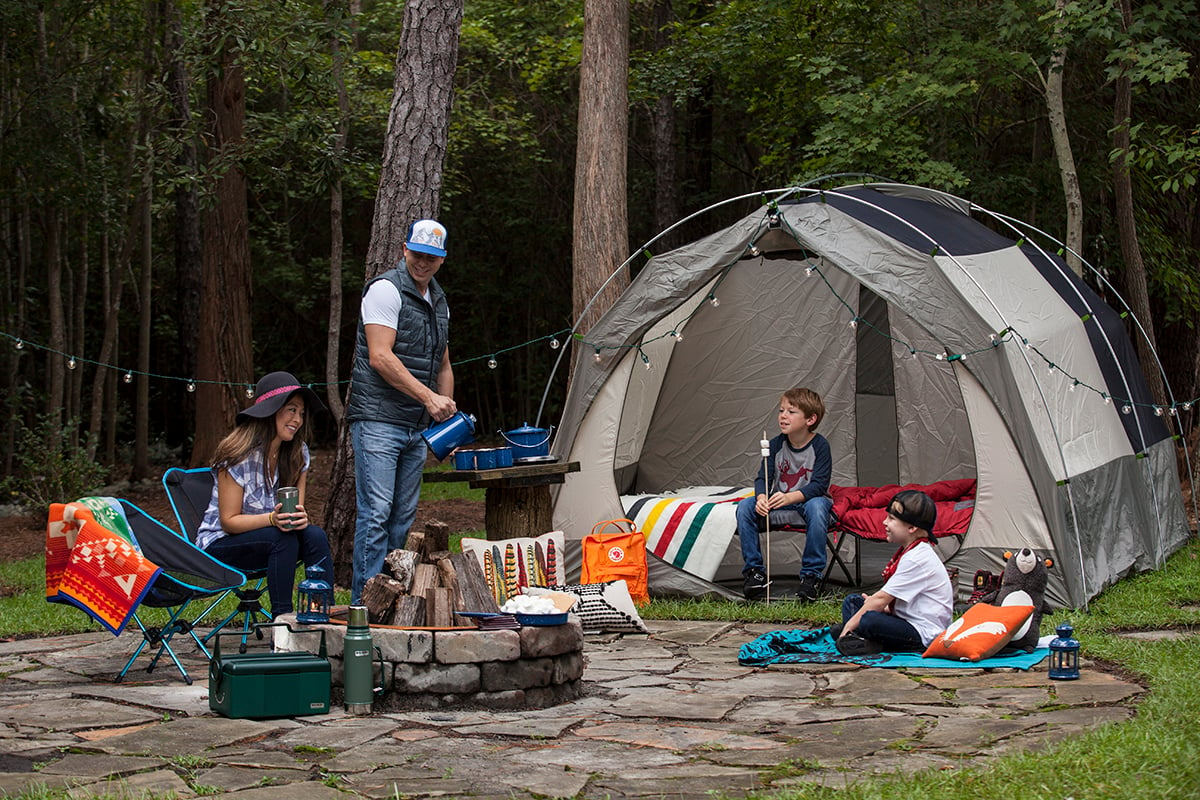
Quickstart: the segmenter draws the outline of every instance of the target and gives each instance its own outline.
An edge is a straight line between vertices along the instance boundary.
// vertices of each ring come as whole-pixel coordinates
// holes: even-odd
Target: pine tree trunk
[[[629,11],[627,0],[585,0],[583,45],[581,65],[576,172],[574,203],[573,280],[573,309],[579,332],[585,332],[615,301],[629,282],[628,270],[605,285],[609,278],[629,255],[626,188],[628,123]]]
[[[464,0],[410,0],[405,4],[402,30],[397,54],[393,97],[366,266],[367,280],[394,266],[401,257],[408,226],[416,219],[437,216],[448,136],[453,84]],[[338,448],[333,462],[324,519],[335,563],[335,580],[342,585],[350,585],[356,512],[354,487],[353,454],[345,423],[341,425]],[[446,221],[447,227],[453,231],[453,221]]]
[[[198,362],[195,388],[196,402],[196,429],[191,464],[197,466],[209,464],[218,442],[230,428],[243,401],[244,389],[230,382],[254,382],[251,340],[251,279],[246,181],[236,154],[242,143],[245,117],[245,76],[232,51],[223,48],[218,54],[218,64],[208,83],[208,113],[211,120],[212,162],[226,164],[217,181],[215,206],[204,215],[203,296],[200,304]],[[214,0],[210,5],[211,42],[222,42],[228,21],[223,19],[225,11],[233,9],[222,0]]]

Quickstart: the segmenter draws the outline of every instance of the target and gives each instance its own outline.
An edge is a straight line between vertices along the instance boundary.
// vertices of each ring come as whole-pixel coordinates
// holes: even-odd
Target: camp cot
[[[1158,566],[1189,537],[1176,463],[1175,428],[1192,403],[1174,399],[1155,405],[1125,326],[1133,317],[1116,311],[1069,269],[1047,236],[943,191],[877,181],[827,189],[800,186],[764,194],[762,207],[722,230],[650,259],[596,324],[575,338],[573,375],[551,453],[581,464],[554,493],[554,525],[579,540],[597,521],[626,516],[621,497],[678,491],[690,487],[750,487],[760,456],[760,438],[778,433],[775,411],[783,389],[807,385],[822,395],[828,412],[818,429],[830,442],[837,486],[878,486],[976,478],[974,509],[962,548],[949,559],[965,582],[979,569],[1002,570],[1004,553],[1025,546],[1055,560],[1046,597],[1052,605],[1079,607],[1124,575]],[[740,559],[735,538],[715,575],[696,576],[663,557],[651,558],[650,593],[694,595],[717,589],[713,581],[738,575]],[[772,543],[772,572],[798,568],[800,548],[780,535]]]

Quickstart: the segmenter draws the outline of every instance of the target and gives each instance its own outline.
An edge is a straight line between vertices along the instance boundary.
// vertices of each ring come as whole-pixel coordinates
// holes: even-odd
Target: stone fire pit
[[[467,628],[429,630],[371,626],[372,641],[382,654],[385,692],[375,700],[374,711],[426,709],[460,706],[476,706],[497,709],[545,708],[580,697],[583,671],[583,633],[578,620],[573,617],[564,625],[545,627],[524,627],[519,630],[482,630]],[[276,619],[299,629],[324,630],[331,667],[334,707],[342,703],[344,624],[299,625],[292,614]],[[292,633],[283,627],[272,628],[276,650],[316,650],[320,638],[314,634]]]

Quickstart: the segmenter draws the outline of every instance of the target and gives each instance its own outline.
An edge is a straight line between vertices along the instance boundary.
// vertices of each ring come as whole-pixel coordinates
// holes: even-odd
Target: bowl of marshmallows
[[[537,596],[518,594],[508,599],[501,607],[501,612],[513,615],[522,626],[553,626],[566,624],[570,607],[574,604],[576,597],[563,593],[551,593]]]

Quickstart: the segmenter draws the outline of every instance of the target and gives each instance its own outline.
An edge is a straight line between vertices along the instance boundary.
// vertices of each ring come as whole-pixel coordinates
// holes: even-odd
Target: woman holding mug
[[[307,413],[326,409],[314,391],[302,385],[288,372],[273,372],[260,379],[255,390],[255,403],[237,414],[237,425],[218,445],[213,464],[214,482],[212,496],[196,537],[197,545],[219,560],[241,570],[266,571],[272,618],[293,611],[293,590],[297,561],[307,566],[318,565],[332,574],[332,558],[325,530],[310,523],[305,507],[306,479],[311,457],[301,434]],[[275,499],[279,487],[297,487],[298,499],[294,513],[287,511]]]

